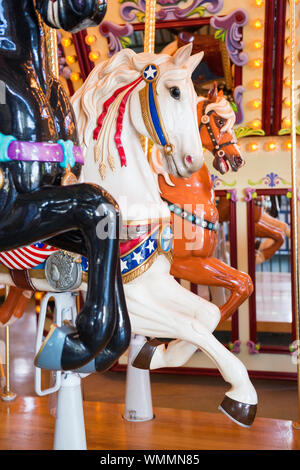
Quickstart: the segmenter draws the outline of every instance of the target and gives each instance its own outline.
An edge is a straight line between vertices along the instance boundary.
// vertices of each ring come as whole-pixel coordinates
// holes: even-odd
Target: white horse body
[[[231,383],[232,387],[226,395],[236,401],[251,405],[257,404],[257,395],[249,379],[246,369],[239,359],[226,349],[212,334],[220,319],[219,308],[180,286],[170,274],[170,263],[164,255],[160,255],[146,272],[124,286],[133,332],[146,336],[174,338],[167,349],[162,345],[156,348],[150,364],[150,369],[183,365],[193,354],[199,348],[215,362],[225,381]],[[83,181],[99,184],[112,194],[120,206],[123,218],[138,223],[142,220],[170,217],[169,211],[165,203],[161,200],[158,185],[142,149],[139,135],[149,136],[143,122],[136,90],[132,91],[124,116],[122,139],[128,166],[121,168],[117,151],[112,134],[108,135],[101,131],[98,142],[102,140],[101,151],[107,155],[112,155],[116,163],[114,171],[108,170],[104,180],[99,176],[99,165],[95,160],[95,143],[92,139],[92,128],[101,112],[101,105],[105,100],[101,94],[101,87],[106,70],[103,65],[94,70],[83,86],[73,97],[73,104],[79,128],[79,134],[83,139],[82,144],[85,156],[85,164],[83,168]],[[196,97],[190,98],[194,107],[190,116],[179,116],[175,109],[172,113],[172,101],[168,109],[164,109],[163,119],[169,135],[177,132],[176,144],[189,147],[198,145],[198,153],[202,148],[197,141],[194,132],[199,136],[196,112]],[[186,65],[187,58],[183,57],[180,65],[187,70],[188,78],[182,83],[185,87],[185,100],[192,96],[191,68]],[[160,76],[162,83],[164,74],[169,74],[170,85],[177,83],[170,71],[175,66],[171,57],[160,69]],[[131,57],[126,66],[135,61],[132,54],[125,50],[114,56],[114,66],[118,67],[118,59],[122,63],[126,54]],[[161,56],[140,54],[145,62],[158,64]],[[116,124],[112,121],[106,125],[115,130]],[[199,63],[194,58],[193,67]],[[122,79],[115,88],[122,86]],[[110,89],[110,97],[114,90]]]

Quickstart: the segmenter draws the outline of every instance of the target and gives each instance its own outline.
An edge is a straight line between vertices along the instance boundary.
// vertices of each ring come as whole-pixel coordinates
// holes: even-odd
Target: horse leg
[[[223,305],[219,307],[221,312],[221,318],[220,323],[224,321],[232,315],[237,309],[253,292],[253,286],[252,281],[249,275],[239,271],[216,258],[212,257],[208,258],[194,257],[184,258],[174,257],[171,269],[171,274],[178,278],[185,279],[195,284],[210,285],[227,288],[231,291],[230,297]]]
[[[24,313],[25,309],[31,298],[32,292],[23,290],[13,286],[9,287],[9,292],[4,302],[0,308],[0,326],[6,326],[9,321],[14,317],[17,318],[21,318]]]
[[[255,224],[255,237],[262,238],[268,238],[273,240],[273,244],[265,248],[260,254],[260,262],[263,262],[269,260],[283,244],[285,239],[285,235],[283,231],[279,227],[275,227],[271,225],[262,218],[257,222]]]
[[[155,312],[152,305],[152,317],[148,318],[147,327],[147,334],[154,337],[159,326],[166,336],[183,340],[182,342],[173,342],[174,350],[179,347],[184,353],[181,360],[178,354],[176,358],[176,365],[182,365],[195,350],[199,348],[207,355],[209,356],[216,365],[225,381],[231,383],[231,389],[225,394],[225,398],[222,403],[220,409],[232,419],[244,426],[250,426],[254,419],[257,406],[257,396],[254,388],[250,380],[246,369],[239,359],[230,352],[213,335],[197,318],[191,317],[174,312],[167,319],[161,315],[161,311]],[[174,364],[170,352],[167,357],[163,352],[160,345],[155,351],[151,363],[151,368],[166,367]],[[130,316],[132,324],[133,331],[138,334],[144,334],[144,325],[140,324],[141,319],[131,312]],[[187,347],[187,343],[191,343],[191,347]],[[160,317],[161,323],[158,323]],[[165,321],[168,320],[168,326]],[[205,315],[203,311],[201,315]]]

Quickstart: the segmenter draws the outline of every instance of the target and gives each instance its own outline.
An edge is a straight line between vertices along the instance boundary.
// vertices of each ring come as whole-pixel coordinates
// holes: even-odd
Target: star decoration
[[[144,258],[141,253],[134,253],[133,257],[132,259],[138,263],[136,264],[140,264],[141,262]]]
[[[144,76],[147,80],[152,79],[154,79],[157,73],[157,69],[154,66],[150,65],[144,70]]]
[[[149,240],[149,242],[147,246],[146,247],[147,251],[148,249],[151,254],[153,250],[154,252],[155,250],[154,246],[154,242],[153,240]]]
[[[121,269],[122,273],[123,271],[128,269],[127,262],[128,261],[123,261],[121,258]]]

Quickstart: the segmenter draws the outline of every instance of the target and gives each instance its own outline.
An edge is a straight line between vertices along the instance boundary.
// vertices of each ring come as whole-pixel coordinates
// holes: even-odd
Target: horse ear
[[[215,82],[213,82],[208,93],[208,100],[212,102],[216,102],[218,97],[218,92],[217,83]]]
[[[202,50],[201,52],[191,55],[188,59],[187,65],[192,74],[193,72],[200,63],[201,62],[204,55],[204,53]]]
[[[176,66],[182,66],[186,64],[191,55],[193,44],[191,43],[188,44],[178,49],[175,53],[173,57],[173,61]]]

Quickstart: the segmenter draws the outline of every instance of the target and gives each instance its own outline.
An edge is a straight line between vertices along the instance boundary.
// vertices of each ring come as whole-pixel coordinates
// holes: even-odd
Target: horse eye
[[[180,90],[176,85],[175,87],[171,87],[169,90],[171,97],[177,100],[181,99],[180,98]]]
[[[217,120],[217,124],[219,127],[223,127],[224,126],[226,121],[223,119],[219,119]]]

